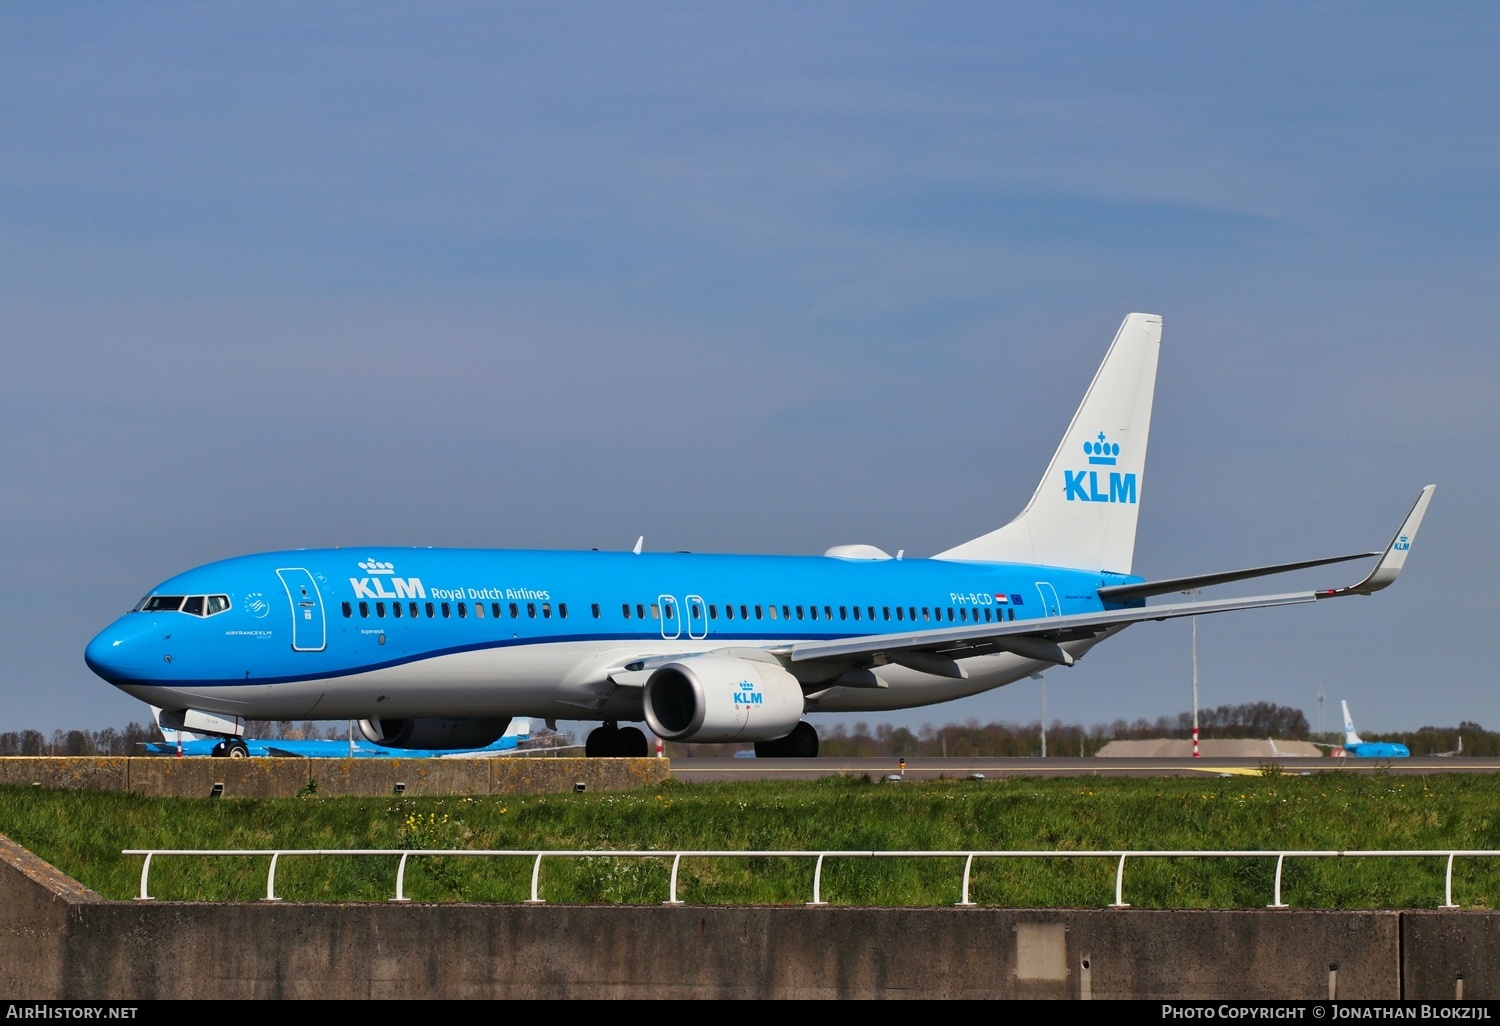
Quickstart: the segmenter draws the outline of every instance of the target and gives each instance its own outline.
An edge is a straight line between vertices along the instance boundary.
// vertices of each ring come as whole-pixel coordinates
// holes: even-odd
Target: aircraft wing
[[[1072,666],[1074,659],[1060,647],[1062,642],[1089,639],[1135,622],[1308,603],[1331,595],[1326,592],[1300,592],[1235,599],[1182,603],[962,627],[800,643],[771,650],[794,663],[828,658],[883,656],[890,661],[942,675],[936,662],[922,665],[904,658],[909,654],[933,654],[950,660],[1005,651],[1042,661]]]
[[[1137,622],[1306,603],[1354,594],[1370,594],[1391,585],[1399,574],[1435,487],[1429,484],[1422,492],[1373,570],[1360,583],[1343,588],[1212,601],[1200,601],[1121,609],[1029,620],[800,643],[773,649],[772,653],[794,664],[819,660],[852,660],[856,666],[892,662],[923,671],[956,678],[966,675],[955,659],[1000,652],[1062,665],[1072,665],[1075,659],[1060,646],[1063,642],[1089,639]],[[1324,561],[1286,566],[1316,565]]]

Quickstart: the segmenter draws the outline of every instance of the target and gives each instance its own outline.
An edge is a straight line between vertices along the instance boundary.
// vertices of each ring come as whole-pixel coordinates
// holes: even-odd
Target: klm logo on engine
[[[1137,474],[1095,469],[1073,471],[1064,469],[1065,496],[1067,501],[1104,502],[1137,504],[1138,500]],[[1100,431],[1097,441],[1084,442],[1083,448],[1091,467],[1112,467],[1117,465],[1121,448],[1119,443],[1108,442],[1105,432]]]
[[[764,696],[760,691],[756,690],[755,684],[747,680],[738,683],[737,689],[733,694],[733,701],[736,706],[762,705]]]
[[[359,568],[369,573],[371,577],[349,579],[356,598],[373,599],[425,598],[426,594],[422,583],[418,577],[406,578],[394,576],[394,564],[370,559],[358,563]],[[387,589],[386,584],[387,579],[394,590]]]

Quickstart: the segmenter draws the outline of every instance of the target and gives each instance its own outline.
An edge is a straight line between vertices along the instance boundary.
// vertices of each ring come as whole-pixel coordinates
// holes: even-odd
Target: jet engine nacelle
[[[644,691],[645,717],[653,732],[666,740],[698,742],[725,742],[771,740],[785,736],[796,727],[804,711],[804,695],[796,678],[778,665],[725,656],[688,657],[659,667],[648,678]]]
[[[477,719],[444,718],[410,719],[369,719],[359,721],[359,729],[364,738],[370,742],[392,748],[420,750],[482,748],[494,742],[504,734],[510,722],[509,717]]]

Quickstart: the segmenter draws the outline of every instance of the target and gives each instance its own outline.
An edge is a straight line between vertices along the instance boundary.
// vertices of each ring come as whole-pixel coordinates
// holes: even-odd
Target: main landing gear
[[[593,730],[588,734],[585,745],[585,756],[590,757],[608,757],[641,758],[648,756],[648,743],[645,735],[640,729],[633,727],[619,728],[616,722],[607,722],[600,727]]]
[[[212,756],[238,759],[249,757],[248,748],[243,741],[235,740],[224,740],[215,745],[211,752]]]
[[[754,748],[756,758],[814,758],[818,755],[819,740],[816,730],[805,721],[801,721],[788,736],[775,740],[756,742]]]

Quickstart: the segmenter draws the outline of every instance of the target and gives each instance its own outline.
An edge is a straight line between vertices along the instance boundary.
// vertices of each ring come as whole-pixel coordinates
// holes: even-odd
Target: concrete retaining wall
[[[0,837],[0,992],[14,998],[257,998],[261,997],[710,998],[1027,998],[1328,999],[1381,999],[1455,996],[1455,973],[1465,972],[1466,998],[1500,993],[1500,915],[1481,912],[1160,911],[1103,909],[686,907],[114,902],[102,898]]]
[[[572,792],[580,782],[589,790],[623,790],[662,783],[670,776],[668,759],[507,758],[461,759],[331,759],[266,758],[247,759],[142,757],[4,757],[0,759],[0,786],[33,786],[54,789],[128,791],[154,796],[208,797],[216,783],[223,783],[223,795],[241,797],[291,797],[313,780],[320,795],[390,795],[401,782],[409,794],[477,794]]]

